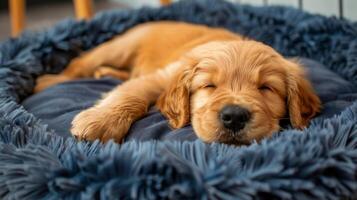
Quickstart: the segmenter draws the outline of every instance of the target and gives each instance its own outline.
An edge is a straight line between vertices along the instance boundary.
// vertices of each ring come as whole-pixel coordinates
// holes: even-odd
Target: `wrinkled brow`
[[[201,62],[195,66],[194,73],[194,78],[193,76],[191,88],[194,90],[195,90],[208,85],[213,83],[214,85],[216,76],[220,76],[218,74],[218,69],[215,63],[207,62]]]
[[[284,68],[282,67],[278,67],[269,65],[261,68],[259,72],[259,80],[258,84],[261,85],[267,85],[277,92],[281,95],[285,95],[286,91],[286,72]]]
[[[200,61],[195,67],[195,72],[202,73],[202,72],[213,73],[218,71],[218,69],[217,62],[213,59],[204,59]]]
[[[194,76],[192,80],[191,88],[192,90],[196,90],[202,87],[206,86],[210,84],[212,84],[212,73],[209,71],[196,71]]]

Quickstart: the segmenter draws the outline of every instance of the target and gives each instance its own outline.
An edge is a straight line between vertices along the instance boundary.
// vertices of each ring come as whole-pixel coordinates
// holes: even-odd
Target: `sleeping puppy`
[[[122,79],[129,79],[104,96],[96,105],[78,114],[72,122],[71,132],[79,139],[92,140],[99,139],[104,142],[110,139],[121,141],[125,136],[132,124],[147,113],[148,108],[151,104],[155,104],[162,114],[167,117],[170,125],[176,129],[191,123],[195,132],[200,139],[207,142],[220,142],[232,144],[247,144],[253,140],[260,140],[271,135],[279,129],[279,120],[289,117],[292,126],[296,128],[304,128],[320,109],[320,100],[315,94],[309,82],[305,79],[303,69],[296,62],[284,58],[270,47],[259,42],[253,41],[223,29],[177,22],[149,22],[135,27],[73,60],[65,70],[59,75],[45,75],[37,79],[36,93],[52,85],[62,82],[79,78],[92,77],[112,76]]]

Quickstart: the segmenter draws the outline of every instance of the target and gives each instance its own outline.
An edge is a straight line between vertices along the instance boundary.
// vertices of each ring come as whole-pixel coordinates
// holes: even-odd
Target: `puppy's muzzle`
[[[224,107],[223,108],[219,114],[219,118],[222,124],[225,128],[230,130],[234,132],[237,132],[244,128],[246,124],[250,119],[251,117],[251,113],[246,109],[240,106],[236,105],[228,105]]]

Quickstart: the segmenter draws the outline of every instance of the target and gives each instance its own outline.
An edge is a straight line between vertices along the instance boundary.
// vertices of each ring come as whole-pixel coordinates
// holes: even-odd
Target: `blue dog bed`
[[[6,41],[0,45],[0,199],[211,199],[329,199],[356,198],[357,186],[357,24],[342,20],[307,14],[294,9],[281,7],[265,7],[259,8],[234,4],[216,0],[184,1],[163,8],[144,8],[139,10],[107,12],[99,15],[89,22],[65,21],[40,34],[25,34],[19,38]],[[299,56],[308,70],[314,86],[324,105],[324,110],[307,128],[301,131],[288,128],[271,138],[246,146],[237,147],[220,144],[205,144],[196,139],[190,127],[173,131],[167,125],[165,119],[153,108],[148,116],[136,123],[131,130],[126,143],[120,145],[110,142],[104,145],[98,142],[78,142],[69,136],[68,128],[71,118],[81,110],[92,105],[101,92],[109,90],[121,81],[108,78],[97,80],[83,80],[66,83],[50,88],[39,94],[31,95],[36,76],[46,73],[57,73],[82,50],[90,49],[137,24],[155,20],[177,20],[223,27],[271,45],[285,56]]]

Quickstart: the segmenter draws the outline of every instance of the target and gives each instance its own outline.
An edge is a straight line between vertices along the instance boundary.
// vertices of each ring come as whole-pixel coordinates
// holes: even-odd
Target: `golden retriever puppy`
[[[223,29],[177,22],[149,22],[135,27],[73,60],[65,70],[59,75],[47,75],[39,77],[35,91],[40,91],[56,83],[86,77],[99,77],[108,75],[129,80],[118,86],[106,95],[94,106],[78,114],[73,120],[71,132],[80,139],[92,140],[99,139],[104,142],[110,139],[121,141],[125,136],[132,123],[145,115],[149,106],[155,103],[158,109],[167,117],[172,128],[179,128],[191,123],[197,136],[205,142],[220,142],[234,144],[246,144],[253,140],[258,140],[270,136],[279,129],[279,120],[289,117],[292,127],[301,128],[306,126],[310,120],[320,110],[320,100],[315,94],[309,82],[305,79],[303,69],[296,62],[286,59],[270,47],[259,42],[253,41]]]

